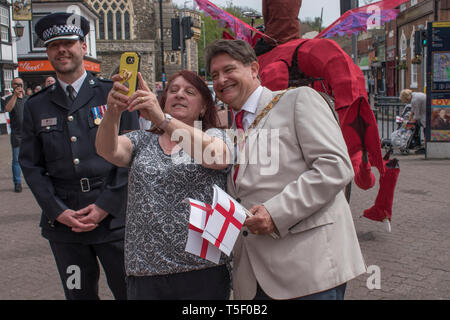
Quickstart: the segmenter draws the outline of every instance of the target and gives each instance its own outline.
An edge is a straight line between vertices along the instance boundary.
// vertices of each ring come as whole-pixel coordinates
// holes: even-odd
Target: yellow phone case
[[[120,82],[126,85],[129,89],[127,96],[131,96],[135,92],[137,88],[137,73],[139,72],[140,60],[140,55],[136,52],[124,52],[121,56],[120,62],[119,73],[124,79]]]

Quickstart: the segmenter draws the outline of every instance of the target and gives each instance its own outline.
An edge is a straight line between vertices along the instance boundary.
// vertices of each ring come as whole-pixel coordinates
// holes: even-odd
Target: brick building
[[[396,97],[403,88],[410,88],[414,91],[423,92],[426,84],[426,49],[418,56],[414,53],[415,44],[415,31],[426,30],[428,21],[450,21],[450,0],[410,0],[399,6],[399,14],[396,20],[392,20],[380,28],[370,30],[366,33],[361,33],[358,37],[358,63],[365,76],[367,89],[370,90],[369,79],[374,78],[374,87],[372,93]],[[349,53],[350,47],[342,47]]]
[[[414,35],[417,30],[426,30],[428,22],[439,21],[446,21],[450,20],[450,0],[410,0],[400,6],[400,12],[396,21],[386,24],[386,38],[388,42],[386,54],[387,66],[387,76],[386,78],[389,95],[398,95],[401,90],[405,88],[410,88],[415,91],[423,92],[426,84],[426,49],[422,55],[416,56],[414,52],[415,40]]]

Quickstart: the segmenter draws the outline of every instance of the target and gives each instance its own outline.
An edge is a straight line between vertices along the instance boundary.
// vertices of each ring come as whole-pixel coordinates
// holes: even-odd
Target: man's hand
[[[276,231],[276,227],[269,213],[263,205],[256,205],[248,210],[254,215],[252,217],[248,217],[243,224],[248,228],[250,232],[261,235],[268,234]]]
[[[56,221],[57,221],[73,229],[72,230],[72,231],[77,232],[86,232],[94,230],[98,225],[99,224],[91,223],[84,223],[79,220],[80,218],[76,211],[69,209],[67,209],[57,217]]]
[[[102,220],[106,218],[108,214],[107,212],[96,205],[92,204],[88,206],[77,211],[76,212],[76,216],[78,217],[78,221],[81,223],[86,224],[93,224],[97,226]]]
[[[19,98],[23,98],[25,92],[22,86],[17,86],[14,90],[13,96],[14,95]]]

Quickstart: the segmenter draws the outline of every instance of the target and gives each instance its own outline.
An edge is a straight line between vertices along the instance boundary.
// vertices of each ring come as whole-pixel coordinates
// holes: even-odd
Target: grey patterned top
[[[177,273],[202,269],[217,265],[185,251],[185,247],[187,239],[190,209],[189,205],[181,202],[187,197],[212,204],[213,191],[212,186],[216,184],[226,191],[226,175],[229,169],[221,170],[208,169],[198,164],[187,154],[180,150],[175,157],[165,154],[159,144],[157,135],[141,130],[125,134],[132,142],[133,149],[129,175],[128,196],[125,239],[125,267],[127,276],[147,276]],[[225,131],[213,128],[206,131],[208,135],[222,138],[231,150],[232,144]],[[223,253],[219,264],[224,264],[228,258]]]

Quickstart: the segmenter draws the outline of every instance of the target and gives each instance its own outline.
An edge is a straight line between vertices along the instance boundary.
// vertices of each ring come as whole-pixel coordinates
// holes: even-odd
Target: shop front
[[[52,66],[50,62],[46,59],[29,59],[25,60],[18,60],[18,67],[19,75],[23,80],[26,88],[33,88],[38,85],[43,86],[46,78],[49,76],[55,77],[55,71]],[[100,71],[100,65],[98,61],[92,61],[92,59],[85,58],[84,63],[86,70],[94,74],[98,74]]]

